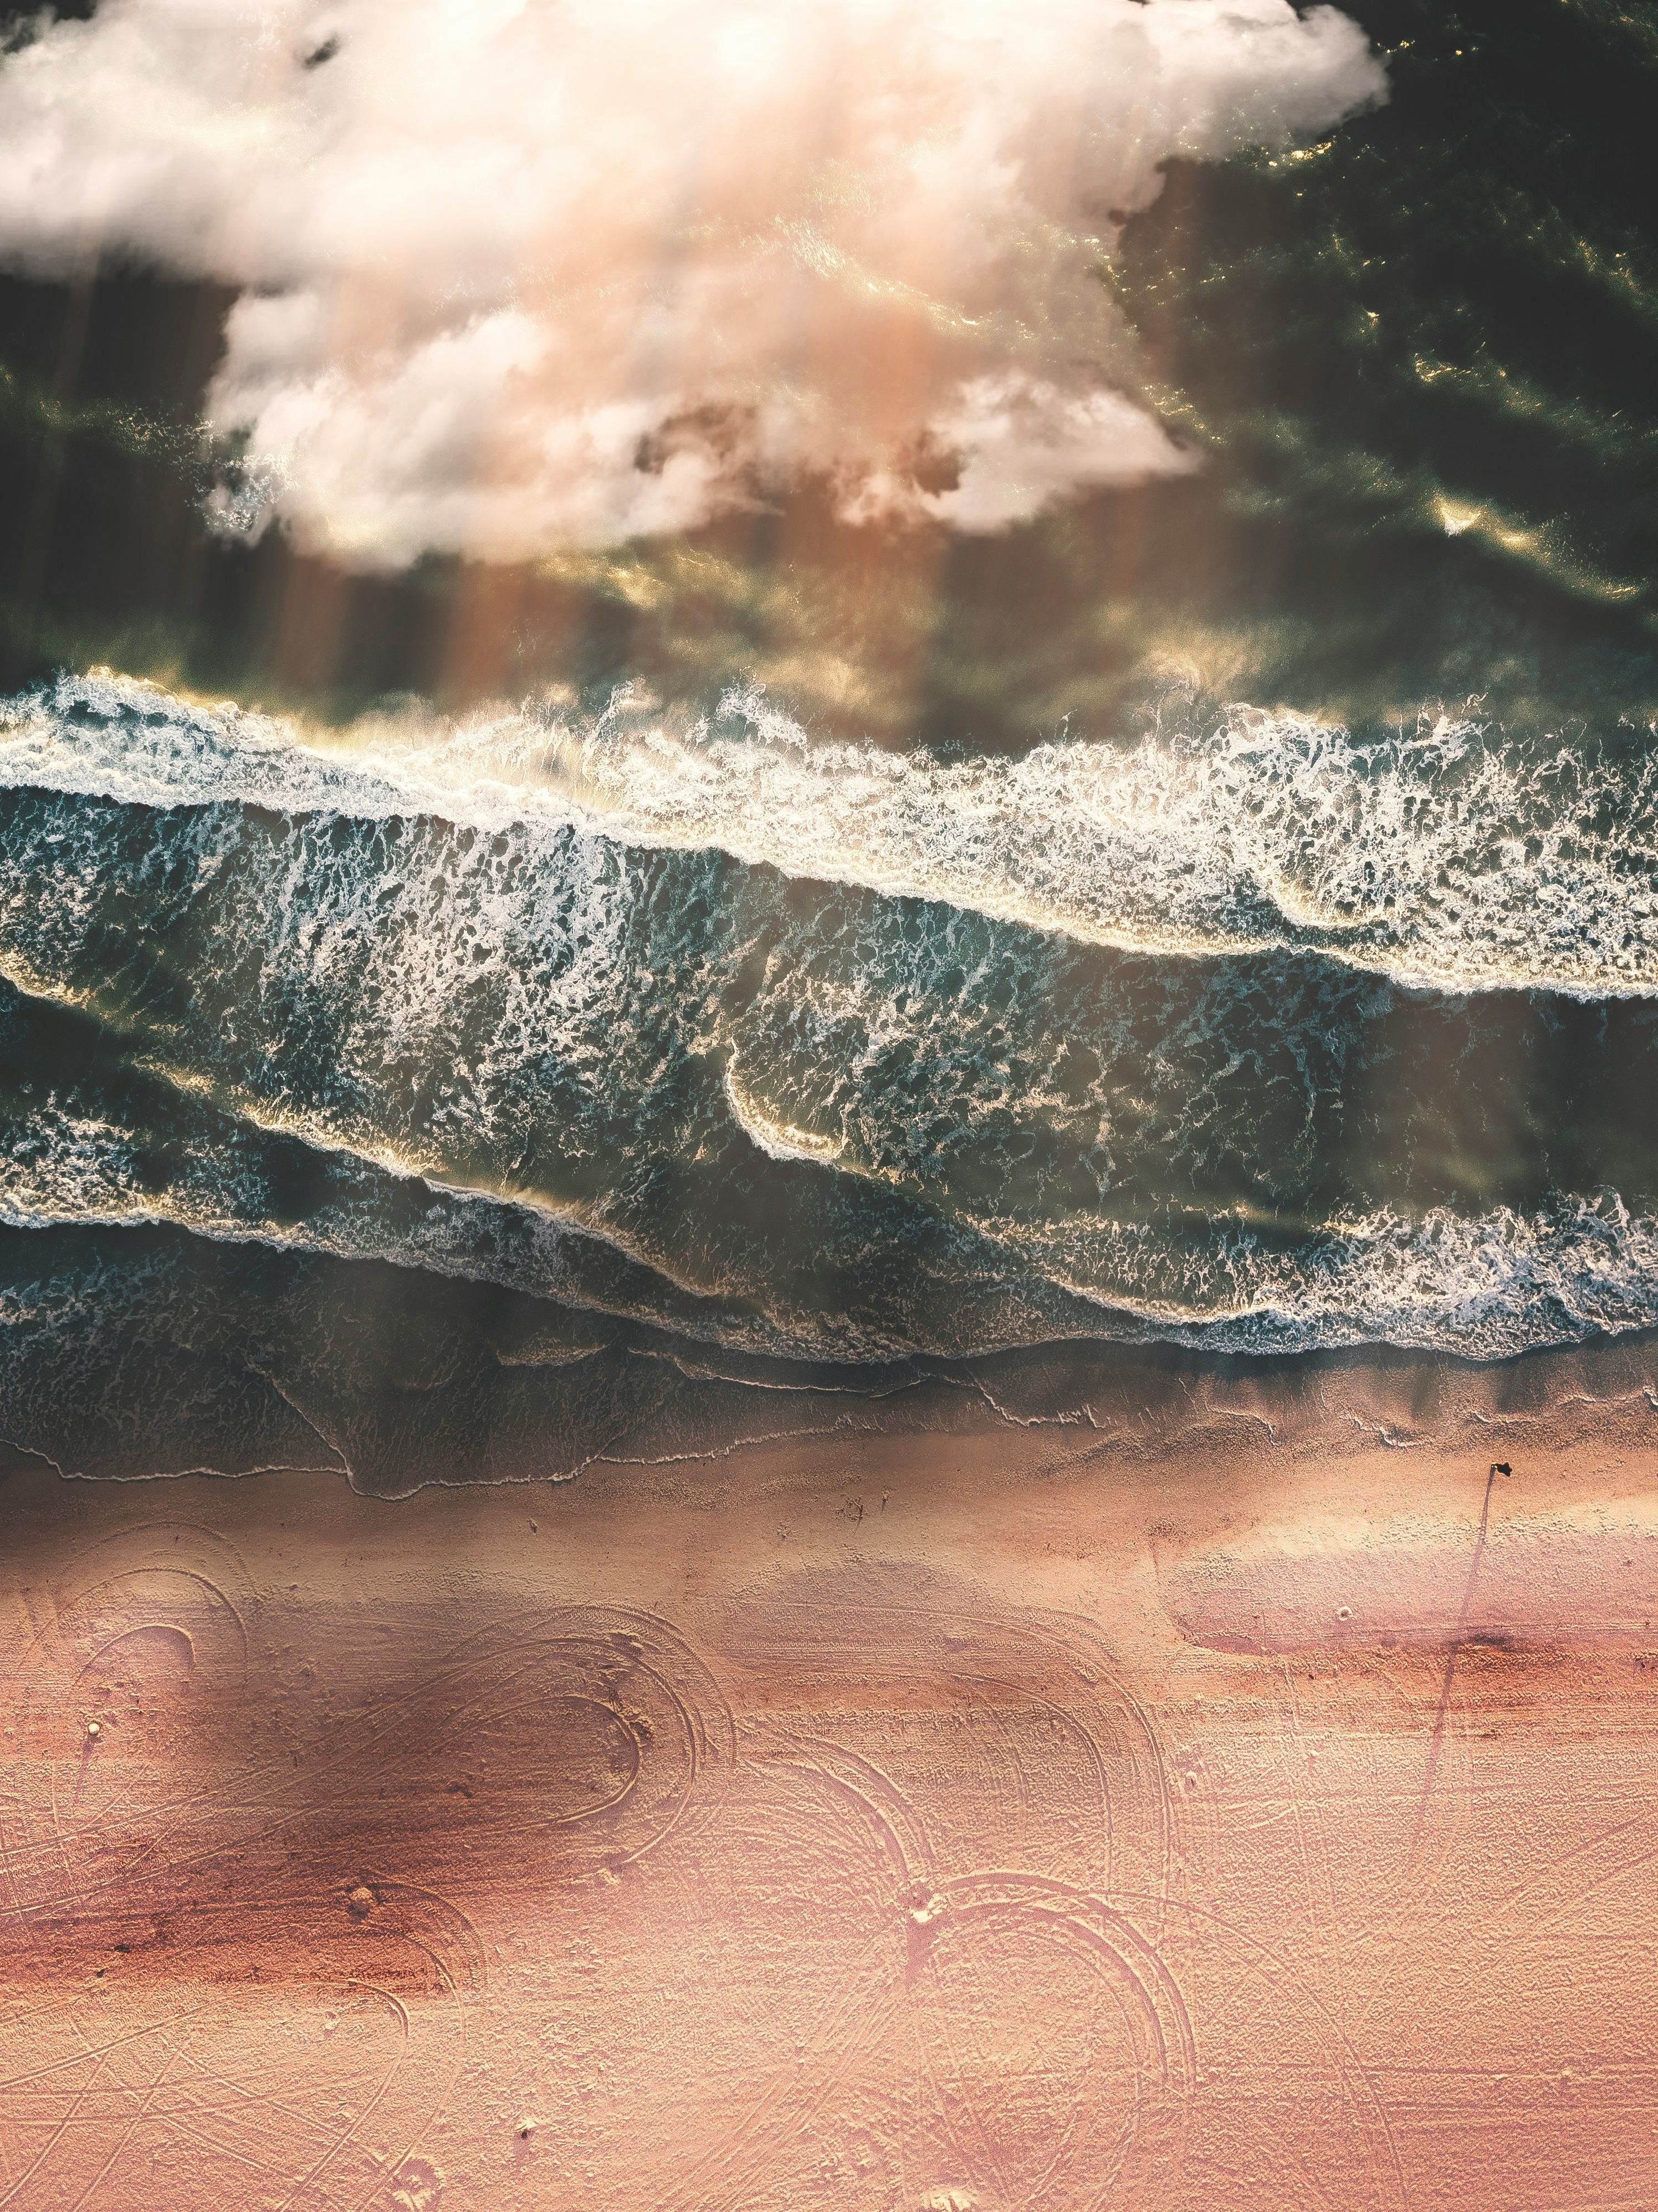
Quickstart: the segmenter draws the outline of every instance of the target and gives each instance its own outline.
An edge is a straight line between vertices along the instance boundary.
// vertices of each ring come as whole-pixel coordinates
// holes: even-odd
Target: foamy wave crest
[[[1537,1347],[1658,1326],[1658,1217],[1634,1215],[1616,1193],[1606,1192],[1526,1212],[1503,1206],[1472,1219],[1440,1208],[1413,1223],[1386,1212],[1332,1229],[1287,1252],[1268,1250],[1251,1234],[1216,1237],[1206,1249],[1184,1254],[1185,1297],[1134,1297],[1135,1277],[1168,1276],[1167,1240],[1149,1230],[1107,1223],[1057,1233],[1021,1232],[1010,1238],[1056,1285],[1096,1297],[1090,1283],[1108,1279],[1122,1287],[1110,1303],[1134,1314],[1152,1335],[1209,1350],[1260,1353],[1345,1348],[1380,1342],[1407,1349],[1445,1351],[1482,1360],[1506,1358]]]
[[[1658,1325],[1658,1218],[1635,1216],[1614,1192],[1526,1212],[1504,1206],[1472,1220],[1440,1209],[1414,1224],[1386,1213],[1332,1229],[1288,1253],[1267,1251],[1252,1234],[1221,1231],[1183,1244],[1147,1226],[1106,1223],[1056,1232],[1009,1228],[984,1240],[1023,1262],[1023,1284],[1010,1279],[994,1334],[963,1335],[941,1300],[908,1340],[864,1315],[758,1314],[734,1306],[684,1304],[676,1290],[522,1206],[386,1176],[364,1162],[328,1162],[326,1190],[302,1219],[275,1220],[267,1211],[268,1170],[246,1142],[204,1146],[163,1190],[146,1173],[142,1132],[59,1109],[48,1109],[23,1141],[0,1145],[0,1224],[27,1228],[171,1224],[217,1243],[257,1243],[340,1260],[377,1259],[594,1308],[749,1352],[835,1361],[890,1360],[896,1353],[961,1356],[1061,1338],[1175,1342],[1212,1352],[1291,1353],[1382,1343],[1486,1360]]]
[[[1454,993],[1534,988],[1587,998],[1658,994],[1658,769],[1642,746],[1549,744],[1525,754],[1503,749],[1478,721],[1442,716],[1373,742],[1297,714],[1233,708],[1208,728],[1155,727],[1126,744],[1062,738],[1013,757],[954,761],[816,739],[760,695],[732,693],[712,716],[678,721],[622,694],[593,721],[548,704],[481,714],[457,725],[381,716],[338,738],[302,737],[286,725],[227,708],[204,710],[124,678],[74,678],[10,705],[0,726],[0,780],[161,806],[222,800],[372,818],[418,811],[484,828],[556,822],[645,847],[717,849],[788,874],[931,900],[1097,945],[1176,956],[1303,948],[1411,986]]]
[[[1080,745],[963,767],[816,746],[756,703],[681,730],[622,707],[586,729],[531,712],[438,732],[409,720],[307,744],[278,725],[94,678],[14,708],[0,764],[0,1213],[16,1224],[167,1223],[202,1237],[389,1261],[580,1304],[750,1351],[861,1362],[1104,1334],[1266,1352],[1384,1340],[1488,1356],[1654,1322],[1658,1003],[1635,988],[1585,1009],[1547,991],[1406,997],[1376,952],[1333,961],[1310,920],[1288,926],[1290,860],[1327,884],[1346,837],[1392,868],[1387,927],[1424,933],[1422,847],[1492,900],[1514,897],[1500,869],[1455,858],[1451,830],[1502,804],[1532,902],[1527,956],[1558,985],[1570,942],[1543,890],[1577,868],[1576,900],[1636,912],[1642,808],[1613,778],[1503,763],[1471,732],[1439,732],[1369,755],[1340,735],[1233,723],[1209,744],[1155,734],[1127,751]],[[1034,927],[1007,888],[1065,881],[1102,913],[1156,912],[1145,951],[1089,942],[1080,924]],[[926,900],[872,887],[880,854],[955,889]],[[1206,959],[1163,957],[1182,911]],[[1271,841],[1283,861],[1274,903],[1260,889]]]

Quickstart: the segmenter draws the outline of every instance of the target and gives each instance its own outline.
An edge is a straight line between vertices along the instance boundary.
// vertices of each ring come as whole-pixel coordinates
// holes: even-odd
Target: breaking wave
[[[962,1287],[992,1278],[1003,1244],[999,1334],[963,1329],[949,1309],[947,1277],[934,1279],[936,1322],[918,1301],[915,1328],[896,1331],[865,1299],[837,1316],[746,1310],[742,1304],[694,1296],[604,1244],[525,1206],[387,1176],[363,1162],[331,1160],[304,1218],[278,1218],[267,1209],[270,1170],[244,1139],[198,1151],[189,1172],[160,1190],[144,1173],[143,1133],[56,1113],[0,1158],[0,1224],[16,1229],[173,1226],[218,1243],[251,1243],[343,1261],[378,1260],[570,1303],[762,1356],[867,1362],[919,1352],[951,1357],[1072,1336],[1135,1343],[1164,1340],[1212,1352],[1264,1354],[1345,1348],[1377,1342],[1485,1359],[1658,1325],[1658,1215],[1633,1216],[1615,1193],[1563,1201],[1528,1215],[1504,1206],[1473,1221],[1442,1209],[1413,1224],[1385,1215],[1333,1226],[1287,1255],[1246,1231],[1217,1231],[1175,1249],[1165,1233],[1106,1221],[1065,1236],[1031,1232],[956,1240]]]
[[[639,847],[717,850],[788,874],[936,902],[1095,945],[1179,956],[1303,948],[1418,988],[1452,992],[1535,988],[1588,998],[1658,993],[1658,781],[1646,732],[1515,750],[1474,718],[1439,714],[1390,736],[1363,738],[1299,714],[1234,707],[1199,727],[1173,713],[1128,744],[1061,737],[1013,757],[954,760],[817,739],[758,693],[729,693],[711,717],[675,719],[623,692],[594,719],[547,702],[440,725],[417,714],[372,718],[343,735],[308,734],[229,706],[203,709],[125,678],[75,678],[11,703],[0,726],[0,780],[159,807],[222,801],[372,818],[414,812],[480,828],[572,825]]]
[[[1442,721],[1374,744],[1292,717],[1234,713],[1206,734],[1155,728],[1127,747],[1068,740],[969,763],[820,744],[752,696],[683,725],[623,698],[590,724],[543,707],[446,727],[392,716],[334,738],[98,676],[13,701],[0,724],[0,1221],[24,1229],[169,1224],[202,1238],[406,1266],[548,1297],[756,1354],[862,1362],[1090,1336],[1260,1352],[1383,1342],[1488,1357],[1658,1322],[1658,978],[1653,786],[1635,746],[1504,757],[1472,724]],[[1559,1092],[1559,1128],[1534,1103]]]

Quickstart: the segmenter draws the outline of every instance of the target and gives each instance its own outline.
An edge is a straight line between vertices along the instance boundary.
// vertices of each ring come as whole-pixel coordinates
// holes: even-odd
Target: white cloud
[[[106,0],[90,21],[56,22],[0,67],[0,258],[46,274],[117,253],[240,287],[210,409],[271,461],[276,508],[301,542],[367,566],[398,564],[432,547],[498,558],[686,527],[813,471],[830,477],[848,516],[930,515],[965,531],[1003,528],[1081,487],[1184,469],[1187,459],[1117,384],[1132,379],[1131,346],[1096,272],[1125,213],[1153,200],[1171,155],[1206,157],[1322,126],[1385,93],[1385,76],[1356,26],[1328,6],[1300,17],[1282,0]]]

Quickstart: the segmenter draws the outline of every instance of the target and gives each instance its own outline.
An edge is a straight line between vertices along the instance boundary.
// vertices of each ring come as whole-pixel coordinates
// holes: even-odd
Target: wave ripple
[[[1462,721],[1366,743],[1296,718],[1236,711],[1206,732],[1154,728],[1128,746],[1058,740],[1014,759],[945,760],[821,744],[752,695],[681,724],[624,697],[587,724],[544,706],[443,726],[409,715],[328,738],[97,676],[13,701],[0,721],[0,960],[15,1078],[0,1095],[0,1216],[18,1225],[153,1223],[501,1283],[753,1351],[858,1361],[1097,1334],[1262,1352],[1383,1340],[1486,1356],[1658,1322],[1658,926],[1651,770],[1634,740],[1525,756]]]

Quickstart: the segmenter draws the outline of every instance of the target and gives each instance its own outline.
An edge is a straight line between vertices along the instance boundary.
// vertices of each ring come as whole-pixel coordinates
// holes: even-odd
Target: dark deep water
[[[679,1358],[746,1387],[843,1367],[862,1386],[933,1363],[1089,1336],[1247,1354],[1387,1344],[1488,1358],[1658,1322],[1658,783],[1653,770],[1658,212],[1650,150],[1658,10],[1538,4],[1352,9],[1388,59],[1392,102],[1291,153],[1174,170],[1109,276],[1142,343],[1147,389],[1205,465],[984,540],[847,530],[810,497],[683,538],[498,571],[431,560],[402,579],[347,577],[268,537],[228,547],[198,520],[208,464],[191,428],[224,301],[118,270],[67,289],[9,279],[0,292],[0,613],[7,708],[0,773],[0,1436],[89,1469],[261,1462],[295,1407],[426,1386],[468,1358],[536,1371],[548,1462],[570,1465],[628,1423],[635,1377]]]

